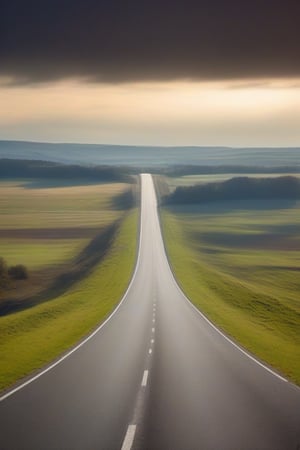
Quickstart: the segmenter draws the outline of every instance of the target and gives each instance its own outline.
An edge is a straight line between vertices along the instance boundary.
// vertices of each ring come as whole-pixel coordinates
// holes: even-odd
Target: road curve
[[[300,450],[300,390],[251,358],[213,327],[186,299],[176,284],[167,261],[160,230],[152,179],[150,175],[142,175],[141,233],[138,262],[132,282],[120,306],[107,322],[87,341],[58,364],[0,402],[0,450],[124,450],[137,449],[160,450]]]

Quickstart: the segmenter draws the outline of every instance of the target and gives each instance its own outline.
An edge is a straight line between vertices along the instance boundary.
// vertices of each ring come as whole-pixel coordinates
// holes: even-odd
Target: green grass
[[[13,180],[9,181],[0,181],[0,256],[4,257],[9,265],[18,264],[25,264],[30,269],[36,270],[45,266],[64,263],[76,256],[90,240],[104,228],[120,218],[124,214],[124,210],[115,208],[113,203],[115,197],[123,193],[128,188],[128,184],[122,183],[109,183],[86,185],[70,185],[62,186],[58,183],[50,187],[43,187],[43,183],[37,183],[37,188],[32,188],[31,180]]]
[[[89,227],[102,225],[105,226],[120,217],[120,212],[112,207],[112,201],[113,197],[123,192],[129,185],[122,183],[116,183],[93,185],[40,188],[30,189],[30,183],[19,182],[15,181],[9,182],[0,181],[0,210],[1,220],[0,229],[7,229],[28,228],[33,229],[48,228]]]
[[[124,292],[132,274],[136,255],[137,211],[133,211],[124,219],[113,244],[104,260],[84,279],[76,284],[66,293],[50,301],[20,312],[0,318],[0,389],[7,388],[21,378],[49,362],[72,346],[104,320],[120,300]]]
[[[0,239],[0,254],[4,256],[6,261],[9,266],[20,264],[24,264],[28,269],[32,270],[41,269],[50,265],[55,265],[64,263],[75,257],[88,243],[90,239],[78,239],[42,240],[38,239],[30,240]]]
[[[266,202],[256,210],[244,203],[244,210],[240,205],[227,204],[196,207],[179,207],[162,211],[163,232],[171,264],[181,287],[194,304],[222,329],[245,347],[295,382],[300,384],[300,303],[299,299],[300,283],[300,249],[298,231],[300,226],[299,205],[272,210]]]

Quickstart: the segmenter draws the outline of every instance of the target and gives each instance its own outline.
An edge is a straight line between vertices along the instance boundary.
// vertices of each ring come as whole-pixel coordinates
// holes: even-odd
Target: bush
[[[0,288],[6,287],[9,281],[8,270],[8,268],[4,258],[0,257]]]
[[[23,280],[28,278],[28,271],[26,267],[24,265],[20,264],[19,265],[13,266],[8,269],[8,273],[10,277],[16,280]]]

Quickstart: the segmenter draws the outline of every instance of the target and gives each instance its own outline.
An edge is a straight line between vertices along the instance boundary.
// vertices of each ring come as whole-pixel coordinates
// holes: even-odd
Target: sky
[[[196,1],[116,0],[8,0],[1,0],[0,29],[0,139],[9,139],[60,142],[79,142],[148,145],[300,146],[300,2],[296,0],[200,0]]]

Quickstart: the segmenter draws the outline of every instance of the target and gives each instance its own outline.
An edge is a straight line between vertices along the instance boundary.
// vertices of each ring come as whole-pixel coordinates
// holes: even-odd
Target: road
[[[202,316],[184,296],[175,282],[166,257],[160,230],[152,179],[150,175],[142,175],[141,231],[139,255],[135,272],[129,288],[117,310],[90,338],[62,360],[0,401],[0,450],[126,450],[133,449],[164,450],[300,450],[300,389],[263,366],[225,337]]]

